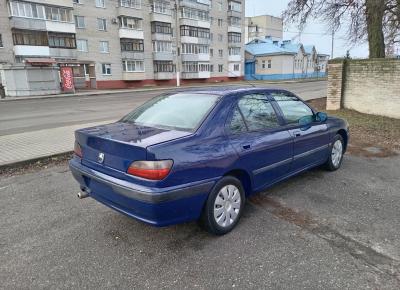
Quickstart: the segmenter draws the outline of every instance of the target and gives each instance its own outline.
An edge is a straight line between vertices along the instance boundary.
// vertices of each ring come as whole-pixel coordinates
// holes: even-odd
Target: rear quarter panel
[[[224,97],[210,113],[198,130],[191,136],[168,142],[151,146],[148,147],[148,159],[173,159],[174,164],[170,174],[162,181],[157,186],[171,186],[214,178],[222,176],[232,169],[238,158],[237,154],[225,135],[224,127],[225,121],[230,110],[229,97]]]

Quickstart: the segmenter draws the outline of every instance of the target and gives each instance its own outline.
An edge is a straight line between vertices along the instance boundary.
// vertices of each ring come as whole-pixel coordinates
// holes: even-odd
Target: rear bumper
[[[88,192],[89,196],[106,205],[124,214],[150,224],[157,226],[164,226],[183,222],[198,219],[206,199],[217,179],[207,180],[200,182],[190,183],[172,187],[164,188],[152,188],[140,186],[99,172],[81,164],[79,158],[75,158],[70,161],[69,165],[73,176],[79,183],[82,189]]]

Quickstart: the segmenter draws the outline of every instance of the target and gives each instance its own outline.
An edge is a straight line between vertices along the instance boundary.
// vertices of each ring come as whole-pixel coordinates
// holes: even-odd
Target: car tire
[[[325,168],[330,171],[334,171],[340,168],[340,167],[342,163],[344,152],[344,141],[342,136],[338,134],[333,138],[333,140],[330,147],[329,156],[327,161],[325,164]]]
[[[245,195],[243,187],[241,183],[237,178],[230,176],[225,176],[216,183],[208,197],[201,216],[200,221],[201,225],[209,232],[216,235],[223,235],[231,231],[237,224],[242,214],[245,202]]]

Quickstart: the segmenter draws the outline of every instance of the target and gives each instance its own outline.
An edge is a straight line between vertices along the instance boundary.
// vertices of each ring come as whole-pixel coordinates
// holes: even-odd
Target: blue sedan
[[[294,175],[316,166],[324,165],[328,170],[333,171],[339,168],[349,140],[348,124],[344,120],[316,111],[289,91],[247,87],[243,88],[206,89],[199,91],[185,91],[159,96],[142,105],[115,123],[82,129],[75,132],[76,141],[74,155],[70,163],[71,172],[80,185],[79,198],[89,196],[109,207],[128,216],[156,226],[165,226],[198,219],[209,232],[216,234],[225,234],[236,226],[242,213],[246,198]]]

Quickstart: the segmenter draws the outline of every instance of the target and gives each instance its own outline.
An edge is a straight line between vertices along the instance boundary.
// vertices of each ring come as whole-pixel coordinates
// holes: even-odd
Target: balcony
[[[172,34],[153,33],[152,34],[152,40],[167,41],[172,41]]]
[[[239,26],[235,26],[229,25],[228,28],[228,32],[231,32],[242,33],[241,27]]]
[[[76,49],[57,48],[50,48],[49,52],[51,57],[57,58],[70,59],[77,59],[77,53]]]
[[[117,7],[117,15],[130,16],[128,17],[142,18],[143,16],[143,9],[130,8],[128,7],[121,6]]]
[[[49,21],[45,21],[46,23],[46,30],[49,31],[59,32],[68,33],[76,33],[75,23],[63,22]]]
[[[211,41],[207,38],[202,38],[187,36],[181,36],[181,43],[189,43],[202,44],[209,45]]]
[[[144,60],[145,56],[144,57],[144,52],[126,51],[122,51],[121,54],[122,59],[129,59],[140,60]]]
[[[160,22],[172,23],[172,18],[171,14],[165,14],[153,12],[150,15],[150,20],[151,22],[155,21]]]
[[[39,46],[21,45],[15,45],[14,48],[14,54],[18,56],[50,56],[50,48],[47,46]]]
[[[175,56],[171,53],[173,52],[153,52],[153,59],[156,61],[172,61],[174,57]]]
[[[14,16],[10,18],[10,23],[12,28],[28,30],[49,31],[55,32],[72,33],[76,33],[75,25],[74,23],[64,22],[50,21],[42,19],[37,19],[18,17]]]
[[[139,30],[124,28],[120,27],[122,28],[119,28],[119,38],[123,38],[138,39],[144,39],[144,34],[143,30]]]
[[[182,25],[186,25],[196,27],[200,27],[210,29],[211,25],[211,22],[209,21],[197,20],[186,18],[180,18],[180,24]]]
[[[174,79],[174,73],[172,72],[155,72],[154,75],[154,79],[157,80],[167,80]]]
[[[210,72],[182,72],[182,79],[201,79],[210,78]]]
[[[210,59],[210,54],[181,54],[182,61],[209,61]]]
[[[122,75],[122,80],[127,81],[135,81],[144,80],[145,78],[145,73],[143,72],[123,72]]]
[[[241,60],[241,55],[229,55],[228,57],[228,61],[231,62],[240,62]]]
[[[211,6],[211,1],[209,0],[196,0],[198,1],[190,0],[181,0],[180,2],[180,6],[183,6],[197,9],[204,10],[210,10]]]
[[[229,17],[242,17],[242,12],[240,12],[232,10],[228,10],[227,15]]]

